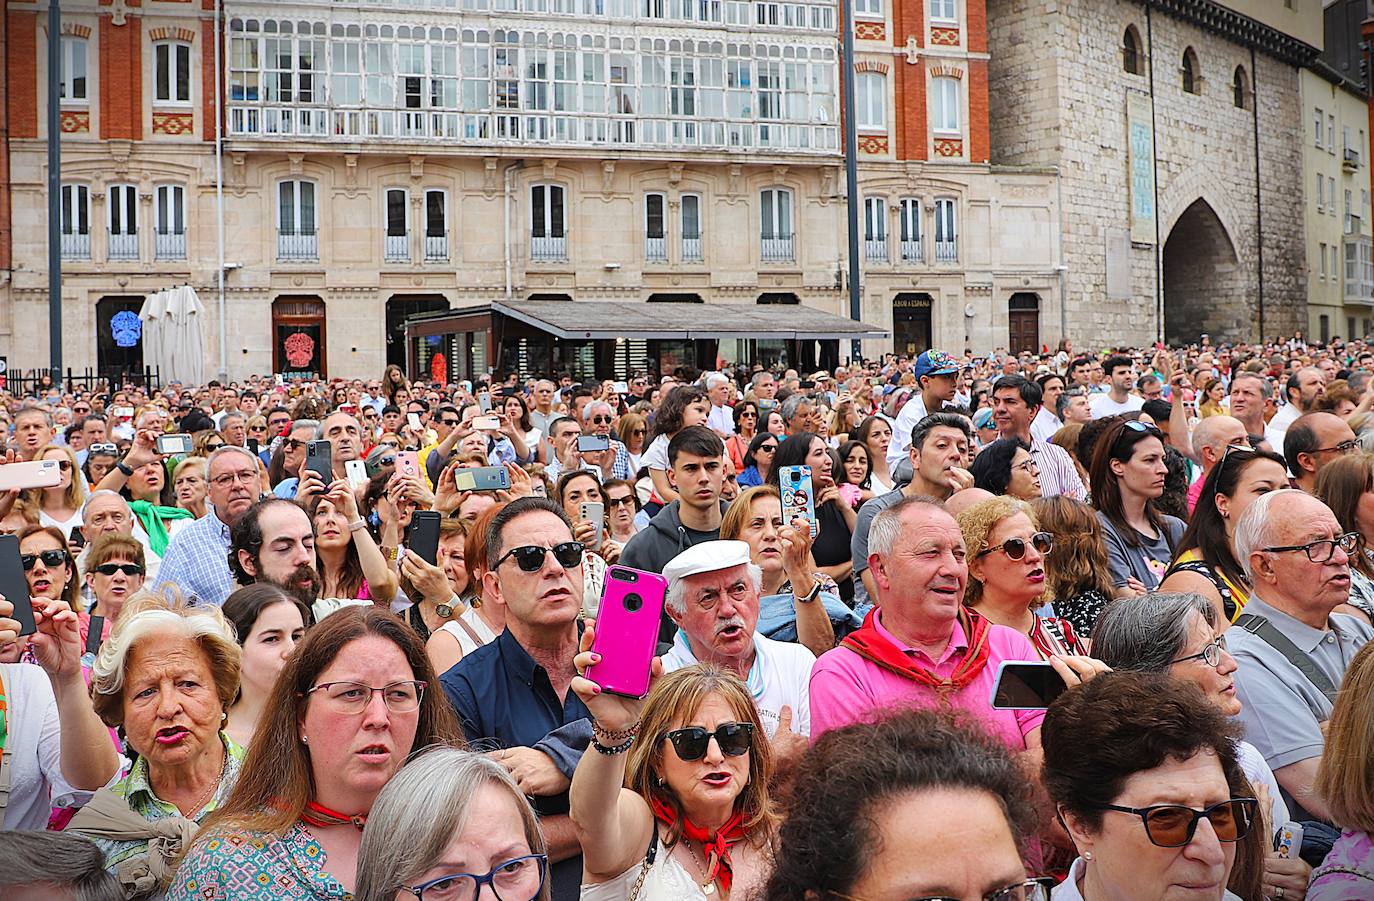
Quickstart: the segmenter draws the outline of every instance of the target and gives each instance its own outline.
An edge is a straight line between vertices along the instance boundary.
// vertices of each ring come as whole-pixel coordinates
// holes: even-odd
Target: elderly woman
[[[196,518],[203,517],[207,511],[206,501],[208,493],[207,459],[198,457],[186,457],[176,464],[171,477],[176,500],[176,506],[189,512]]]
[[[106,620],[106,635],[122,611],[126,602],[142,589],[146,575],[145,552],[141,543],[133,537],[116,532],[98,535],[85,552],[84,558],[85,582],[95,600],[89,611],[92,615],[104,616]]]
[[[400,557],[399,564],[401,591],[414,603],[406,612],[406,619],[427,644],[432,637],[467,612],[469,604],[465,598],[470,582],[465,564],[465,548],[469,523],[459,519],[447,518],[440,521],[440,533],[435,566],[431,565],[417,554],[407,553]],[[436,666],[436,672],[441,674],[445,670]]]
[[[1014,629],[1028,636],[1042,657],[1087,654],[1088,642],[1078,637],[1072,625],[1060,618],[1039,616],[1034,610],[1050,601],[1044,560],[1054,547],[1051,533],[1041,531],[1033,510],[1026,502],[1007,497],[995,497],[977,503],[957,516],[967,553],[968,579],[964,602],[991,621]]]
[[[73,820],[68,828],[94,839],[106,854],[106,864],[138,897],[153,893],[169,874],[169,864],[201,821],[225,799],[237,779],[244,751],[222,731],[239,682],[240,650],[220,610],[212,606],[190,607],[146,591],[129,600],[110,638],[102,646],[91,673],[91,695],[96,712],[108,727],[121,729],[129,749],[138,755],[134,766],[110,791],[101,791]]]
[[[1113,670],[1164,674],[1196,685],[1211,704],[1227,717],[1238,717],[1242,707],[1233,679],[1238,664],[1226,650],[1224,633],[1231,622],[1220,617],[1214,605],[1201,595],[1185,593],[1153,593],[1110,606],[1099,621],[1093,644],[1093,654]],[[1251,786],[1265,786],[1271,806],[1266,813],[1270,827],[1275,831],[1290,818],[1271,768],[1257,749],[1243,740],[1235,744],[1238,760]],[[1289,901],[1301,899],[1309,868],[1299,859],[1266,858],[1264,882],[1267,896],[1276,897],[1275,889],[1282,889]]]
[[[338,899],[354,888],[361,832],[377,794],[410,754],[435,743],[462,743],[461,734],[418,638],[400,619],[379,607],[344,607],[307,632],[277,679],[235,791],[206,824],[175,874],[170,899]]]
[[[835,646],[837,627],[845,634],[862,625],[862,617],[851,610],[840,600],[837,587],[829,577],[819,572],[812,557],[810,530],[800,517],[790,525],[783,523],[778,490],[771,486],[758,486],[744,491],[727,510],[721,523],[720,536],[721,540],[741,540],[749,545],[751,561],[760,568],[762,575],[759,616],[756,628],[759,633],[776,640],[798,642],[819,656]]]
[[[1257,862],[1267,841],[1262,829],[1251,829],[1258,819],[1258,806],[1238,760],[1234,742],[1235,726],[1193,686],[1162,676],[1131,673],[1106,673],[1067,691],[1049,708],[1042,728],[1044,785],[1079,855],[1064,882],[1053,891],[1053,901],[1110,901],[1164,898],[1185,888],[1192,897],[1236,901],[1260,896]],[[1243,862],[1239,877],[1232,869]]]
[[[378,796],[361,839],[355,901],[394,901],[411,897],[469,901],[483,896],[483,885],[491,886],[491,896],[512,901],[548,901],[548,852],[531,804],[502,765],[480,754],[438,746],[424,751],[398,771]]]
[[[996,495],[1005,495],[1022,500],[1031,501],[1041,496],[1038,466],[1031,454],[1029,444],[1020,438],[1002,438],[992,442],[982,449],[974,459],[969,470],[974,477],[974,485]]]
[[[904,899],[914,897],[992,898],[1001,901],[1047,901],[1050,892],[1042,880],[1027,880],[1023,861],[1038,824],[1030,782],[1003,743],[946,712],[912,710],[874,723],[857,724],[826,732],[804,757],[790,795],[795,799],[780,832],[773,873],[764,897],[769,901],[821,898]],[[931,854],[931,835],[940,835],[939,854]]]
[[[229,720],[225,731],[243,748],[250,745],[277,677],[312,621],[311,613],[301,600],[271,583],[258,583],[237,589],[229,595],[221,609],[233,627],[242,652],[240,690],[229,710]]]
[[[724,897],[749,898],[759,891],[768,878],[777,822],[768,791],[773,758],[749,689],[735,675],[708,665],[694,665],[657,679],[645,700],[612,696],[581,675],[571,685],[592,713],[593,742],[579,762],[571,787],[571,814],[584,857],[582,901],[620,901],[633,896],[645,901],[699,901],[720,892]],[[586,628],[575,664],[581,673],[599,658],[590,651],[594,628]]]

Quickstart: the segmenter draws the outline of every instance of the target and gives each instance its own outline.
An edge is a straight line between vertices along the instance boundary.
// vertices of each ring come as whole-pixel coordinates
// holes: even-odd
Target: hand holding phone
[[[407,550],[431,565],[437,565],[437,557],[442,515],[438,511],[417,511],[413,514],[406,541]]]
[[[306,468],[317,473],[326,487],[333,480],[332,461],[332,446],[329,440],[315,440],[307,443],[307,449]]]
[[[810,524],[811,534],[814,539],[820,530],[816,514],[814,486],[811,467],[806,465],[783,466],[779,472],[779,480],[783,522],[790,523],[795,517],[804,517]]]
[[[999,665],[991,697],[991,707],[998,709],[1046,709],[1068,687],[1063,678],[1049,662],[1007,660]]]
[[[27,580],[22,564],[19,548],[19,538],[15,535],[0,535],[0,598],[0,634],[11,628],[17,630],[17,638],[34,634],[37,628],[29,593]]]
[[[586,668],[585,678],[599,685],[604,692],[634,698],[642,698],[648,693],[668,580],[659,575],[620,566],[609,566],[606,572],[591,651],[601,655],[601,661]]]

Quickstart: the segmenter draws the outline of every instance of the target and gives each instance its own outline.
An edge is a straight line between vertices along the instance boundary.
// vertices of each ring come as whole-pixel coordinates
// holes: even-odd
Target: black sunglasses
[[[145,571],[144,567],[134,564],[105,563],[93,568],[93,571],[105,576],[112,576],[117,572],[122,573],[127,576],[140,576],[144,575]]]
[[[506,559],[514,557],[520,570],[529,573],[537,572],[543,567],[547,552],[551,551],[561,567],[570,568],[581,565],[583,559],[584,547],[581,542],[571,541],[558,544],[551,548],[533,545],[515,547],[503,554],[494,564],[493,569],[499,568]]]
[[[679,759],[688,762],[699,760],[706,754],[710,739],[714,736],[722,753],[727,756],[738,757],[750,750],[754,726],[750,723],[728,723],[720,725],[713,733],[702,727],[690,727],[669,732],[665,736],[672,744]]]
[[[1027,541],[1021,538],[1011,538],[998,545],[989,547],[978,553],[975,557],[981,557],[999,550],[1003,551],[1010,560],[1021,560],[1026,553]],[[1035,532],[1030,539],[1030,545],[1034,547],[1036,551],[1043,555],[1049,553],[1053,547],[1053,537],[1051,533],[1045,532]]]
[[[22,554],[20,558],[22,567],[26,571],[32,569],[36,562],[41,559],[45,567],[52,568],[63,565],[67,562],[67,550],[51,549],[42,551],[36,554]]]
[[[1182,847],[1192,842],[1199,822],[1204,817],[1209,820],[1218,840],[1224,842],[1236,842],[1248,834],[1256,816],[1258,801],[1252,798],[1233,798],[1199,810],[1181,805],[1158,805],[1142,808],[1134,808],[1108,804],[1091,805],[1097,809],[1132,814],[1141,819],[1150,842],[1158,847]]]

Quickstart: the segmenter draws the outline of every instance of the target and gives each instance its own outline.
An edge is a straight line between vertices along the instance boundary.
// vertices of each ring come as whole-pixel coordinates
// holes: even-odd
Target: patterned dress
[[[168,901],[349,901],[353,898],[334,877],[325,871],[326,853],[303,824],[298,821],[281,836],[269,833],[217,831],[200,837],[190,850],[176,874],[167,896]]]

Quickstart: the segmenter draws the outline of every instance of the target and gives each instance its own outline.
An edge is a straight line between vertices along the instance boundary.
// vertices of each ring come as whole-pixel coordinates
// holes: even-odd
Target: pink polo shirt
[[[933,710],[940,703],[936,691],[876,665],[842,644],[821,656],[813,668],[809,683],[812,741],[824,732],[904,707]],[[950,696],[951,707],[967,711],[1015,751],[1026,749],[1026,736],[1040,727],[1046,713],[1042,710],[1001,710],[990,706],[998,665],[1005,660],[1040,661],[1039,655],[1027,637],[1007,627],[989,623],[988,640],[990,655],[987,664],[967,686]],[[880,634],[897,645],[917,664],[931,669],[941,678],[951,675],[968,650],[968,639],[956,619],[951,639],[938,661],[932,661],[923,651],[907,647],[882,626],[880,612],[874,616],[874,625]]]

